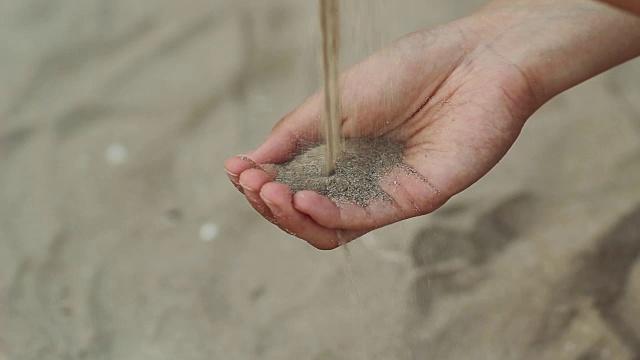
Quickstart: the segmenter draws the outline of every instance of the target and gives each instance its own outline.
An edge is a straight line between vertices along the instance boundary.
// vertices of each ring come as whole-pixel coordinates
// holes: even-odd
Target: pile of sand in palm
[[[275,165],[278,170],[276,181],[287,184],[293,192],[304,190],[313,190],[337,202],[350,202],[362,206],[367,206],[373,199],[390,200],[389,196],[380,188],[380,181],[396,167],[407,167],[402,164],[403,146],[396,142],[382,138],[356,138],[343,141],[343,152],[337,159],[335,171],[331,176],[325,176],[325,157],[326,145],[319,145],[309,149],[297,156],[287,163]]]

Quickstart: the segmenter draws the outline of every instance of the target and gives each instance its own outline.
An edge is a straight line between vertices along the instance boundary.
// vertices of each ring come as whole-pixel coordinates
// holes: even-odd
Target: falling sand
[[[334,174],[325,176],[326,152],[326,145],[319,145],[310,149],[295,157],[288,163],[277,165],[278,173],[276,180],[288,185],[293,192],[304,190],[313,190],[337,202],[349,202],[362,206],[366,206],[373,200],[390,200],[389,196],[380,188],[380,181],[395,168],[405,167],[402,163],[402,156],[403,146],[396,142],[382,138],[358,138],[344,140],[343,150],[337,158]]]
[[[343,149],[341,142],[340,125],[342,117],[339,90],[338,66],[339,62],[339,7],[338,0],[320,0],[320,17],[322,36],[322,44],[324,83],[324,108],[323,119],[325,127],[325,135],[326,145],[324,149],[325,157],[324,171],[326,175],[332,174],[335,170],[337,159]]]

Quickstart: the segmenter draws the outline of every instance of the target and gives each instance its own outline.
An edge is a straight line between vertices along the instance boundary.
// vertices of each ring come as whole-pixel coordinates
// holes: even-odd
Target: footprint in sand
[[[509,198],[508,198],[489,211],[483,214],[478,218],[470,235],[471,241],[474,245],[476,250],[473,262],[479,265],[485,263],[490,257],[504,249],[508,244],[514,240],[528,228],[535,214],[535,199],[531,194],[521,193]]]
[[[452,293],[465,291],[473,287],[478,281],[481,274],[477,268],[484,264],[494,255],[501,251],[525,230],[535,212],[534,199],[530,194],[519,194],[505,200],[479,217],[475,223],[471,231],[456,229],[451,226],[433,225],[425,228],[417,234],[410,249],[414,264],[421,274],[414,283],[414,288],[417,305],[423,313],[428,312],[433,299],[440,293]]]
[[[636,298],[634,294],[626,293],[627,299],[623,299],[627,285],[636,282],[636,279],[630,278],[634,267],[640,260],[640,205],[628,213],[606,233],[600,237],[592,250],[584,254],[576,270],[565,283],[559,284],[558,295],[552,303],[552,308],[561,305],[573,307],[583,298],[590,299],[601,317],[631,351],[640,357],[640,326],[636,325],[640,319],[637,315],[637,299],[629,301],[629,297]],[[555,334],[563,331],[565,326],[553,326],[558,321],[547,324],[546,334]]]

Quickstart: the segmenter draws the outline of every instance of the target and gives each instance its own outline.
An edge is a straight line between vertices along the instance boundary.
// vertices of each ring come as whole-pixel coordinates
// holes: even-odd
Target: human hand
[[[572,85],[579,77],[573,73],[564,80],[554,76],[552,84],[537,80],[537,70],[521,52],[510,53],[502,50],[501,38],[516,39],[518,33],[503,34],[497,24],[507,27],[518,22],[516,16],[495,22],[495,9],[442,27],[408,36],[341,75],[341,96],[343,107],[342,135],[346,137],[386,137],[404,144],[403,162],[415,170],[415,175],[392,173],[380,185],[392,200],[375,202],[365,207],[348,204],[337,205],[329,199],[311,191],[303,191],[293,194],[286,185],[274,181],[273,169],[262,165],[287,161],[304,145],[321,142],[321,122],[322,98],[317,94],[279,122],[262,145],[245,157],[235,157],[228,160],[225,167],[230,179],[259,213],[282,229],[303,239],[319,249],[332,249],[369,231],[404,219],[430,213],[483,176],[499,161],[514,142],[527,118],[550,97]],[[527,36],[527,28],[514,27]]]
[[[491,53],[478,54],[461,28],[449,27],[433,31],[413,34],[343,74],[341,81],[343,110],[342,135],[346,137],[387,137],[404,144],[404,162],[421,176],[392,174],[396,181],[386,181],[381,184],[392,200],[375,202],[365,208],[350,204],[338,205],[314,192],[304,191],[292,195],[286,185],[273,182],[273,175],[262,170],[258,164],[285,162],[303,144],[320,142],[321,95],[316,95],[278,124],[262,146],[245,158],[233,157],[225,165],[232,181],[241,189],[252,206],[266,218],[319,248],[335,248],[341,240],[348,241],[368,231],[404,219],[432,212],[455,194],[472,184],[496,164],[516,138],[525,120],[533,110],[533,102],[526,78],[516,69]]]

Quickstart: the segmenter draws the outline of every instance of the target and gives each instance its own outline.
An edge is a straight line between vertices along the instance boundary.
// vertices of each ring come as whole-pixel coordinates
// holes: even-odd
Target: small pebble
[[[215,224],[211,223],[207,223],[202,225],[199,232],[200,238],[202,241],[207,242],[213,241],[217,236],[219,232],[218,226]]]
[[[571,352],[575,351],[576,347],[577,347],[575,343],[571,342],[566,342],[564,346],[565,351]]]
[[[108,146],[106,150],[106,158],[109,163],[113,165],[121,165],[125,163],[128,159],[128,150],[123,144],[119,143],[113,143]]]

